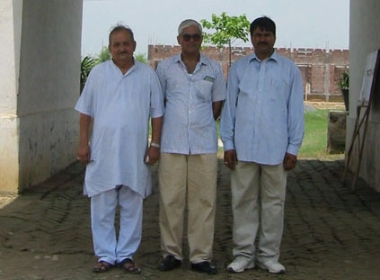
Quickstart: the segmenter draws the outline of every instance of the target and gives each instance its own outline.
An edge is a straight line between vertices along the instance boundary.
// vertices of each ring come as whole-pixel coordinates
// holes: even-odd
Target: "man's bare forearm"
[[[162,117],[157,117],[159,118],[153,118],[151,119],[152,131],[151,142],[155,143],[160,144],[161,137],[162,121]]]
[[[79,144],[80,146],[84,145],[88,145],[89,141],[90,134],[91,116],[80,113],[80,135]]]

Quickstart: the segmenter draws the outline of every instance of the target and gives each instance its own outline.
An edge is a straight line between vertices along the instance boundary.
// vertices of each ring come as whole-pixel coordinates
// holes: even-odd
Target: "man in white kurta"
[[[151,193],[151,179],[149,166],[144,163],[144,157],[148,144],[148,122],[150,116],[154,118],[162,116],[161,96],[156,75],[150,67],[137,61],[133,67],[123,76],[118,67],[110,60],[94,67],[80,98],[77,103],[75,109],[80,112],[91,116],[95,119],[90,146],[91,150],[91,157],[86,169],[84,192],[90,197],[107,190],[113,189],[118,185],[125,185],[145,198]]]
[[[80,147],[78,151],[78,160],[86,164],[86,170],[84,186],[84,193],[91,198],[91,215],[94,250],[99,262],[94,268],[94,272],[104,272],[116,264],[120,264],[129,272],[140,272],[139,268],[133,263],[133,254],[137,251],[141,238],[142,216],[142,199],[151,194],[151,175],[149,165],[157,161],[159,156],[159,145],[161,126],[161,120],[163,113],[163,99],[158,79],[152,68],[133,59],[133,53],[135,46],[132,31],[119,26],[112,31],[110,37],[110,48],[112,59],[94,67],[89,76],[84,89],[75,107],[81,114],[81,124]],[[115,212],[118,205],[120,206],[120,233],[117,239],[115,227]],[[152,146],[148,146],[149,122],[152,117]],[[91,140],[88,145],[90,125],[89,120],[93,121]]]

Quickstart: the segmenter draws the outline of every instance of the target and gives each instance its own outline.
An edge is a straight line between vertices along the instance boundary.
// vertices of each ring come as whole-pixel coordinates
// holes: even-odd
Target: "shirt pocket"
[[[212,91],[213,83],[212,81],[204,80],[199,80],[194,83],[195,92],[197,97],[200,101],[208,102],[212,100]]]
[[[285,80],[284,79],[272,78],[270,82],[270,86],[272,90],[278,93],[283,93],[285,96],[290,91],[290,87],[289,83]]]
[[[204,102],[208,102],[211,101],[212,85],[213,87],[214,83],[210,81],[203,80],[199,80],[199,81],[194,82],[194,86],[195,92],[197,99]]]
[[[284,113],[287,109],[287,105],[290,91],[290,87],[288,82],[286,80],[282,79],[272,79],[271,82],[269,94],[266,95],[267,103],[268,101],[268,106],[276,109],[277,113],[280,114]]]

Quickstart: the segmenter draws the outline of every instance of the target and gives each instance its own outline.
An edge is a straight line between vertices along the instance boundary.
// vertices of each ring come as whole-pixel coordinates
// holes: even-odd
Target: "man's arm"
[[[85,164],[89,163],[91,155],[90,146],[89,148],[90,127],[92,119],[91,116],[81,113],[80,114],[80,131],[79,148],[77,153],[78,157],[78,160]]]
[[[234,140],[235,129],[235,125],[236,107],[239,89],[238,84],[238,76],[236,64],[233,64],[229,71],[227,85],[227,97],[224,103],[223,108],[221,113],[220,130],[221,139],[222,139],[225,151],[235,149]]]
[[[152,118],[151,121],[152,131],[151,142],[147,152],[148,159],[149,160],[145,162],[148,164],[153,164],[158,161],[160,154],[160,141],[161,137],[162,121],[162,117],[157,117],[159,118]]]
[[[289,171],[295,168],[297,161],[297,157],[298,151],[301,146],[304,135],[304,123],[303,90],[303,86],[302,77],[298,67],[294,67],[293,80],[291,87],[290,98],[289,102],[288,127],[289,141],[287,151],[284,156],[283,165],[285,170]]]
[[[217,101],[212,103],[212,107],[214,119],[217,120],[219,118],[221,111],[223,102],[221,101]]]
[[[293,81],[290,90],[291,90],[288,105],[288,142],[287,153],[297,156],[299,148],[300,148],[303,140],[304,134],[304,112],[303,95],[304,97],[303,89],[303,85],[301,73],[297,66],[293,66]]]
[[[291,170],[296,166],[297,160],[297,156],[295,155],[289,154],[291,153],[286,153],[284,157],[283,166],[286,171],[290,171]]]

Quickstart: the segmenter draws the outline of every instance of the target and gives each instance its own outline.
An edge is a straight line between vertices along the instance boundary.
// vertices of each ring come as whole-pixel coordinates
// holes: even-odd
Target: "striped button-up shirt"
[[[218,148],[217,143],[217,135],[215,121],[213,115],[212,103],[224,100],[226,96],[226,86],[221,67],[219,63],[210,59],[203,55],[200,56],[200,60],[192,74],[188,73],[180,55],[175,55],[159,63],[157,69],[157,73],[162,87],[165,103],[165,112],[163,122],[161,141],[161,152],[168,153],[174,153],[190,155],[193,154],[199,154],[216,153]]]
[[[221,137],[223,141],[225,150],[236,149],[238,160],[273,165],[280,164],[283,160],[286,152],[297,155],[303,139],[304,131],[303,86],[301,74],[297,66],[290,60],[274,52],[271,57],[263,61],[259,60],[254,53],[240,59],[233,64],[228,75],[227,90],[227,98],[221,115]]]

